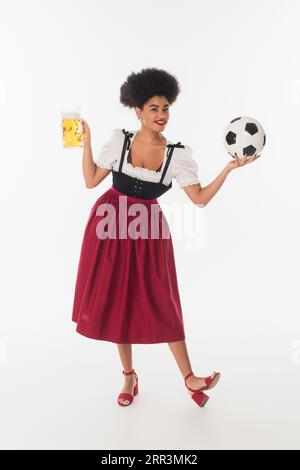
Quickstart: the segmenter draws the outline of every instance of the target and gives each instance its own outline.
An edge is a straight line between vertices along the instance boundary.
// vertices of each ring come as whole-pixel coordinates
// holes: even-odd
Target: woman
[[[172,187],[173,177],[194,204],[206,205],[218,191],[231,170],[255,160],[256,156],[244,160],[237,157],[227,165],[212,183],[202,188],[198,176],[198,164],[192,157],[192,148],[179,142],[172,143],[161,134],[170,118],[169,107],[175,101],[180,90],[177,79],[164,70],[153,68],[147,68],[138,73],[131,73],[120,88],[120,101],[123,105],[134,109],[141,124],[140,129],[132,132],[117,128],[112,131],[110,139],[102,146],[95,163],[92,155],[90,130],[87,122],[83,121],[84,144],[83,169],[86,186],[92,188],[100,184],[112,170],[113,185],[99,197],[93,206],[85,229],[80,256],[75,290],[72,320],[77,323],[76,332],[94,339],[116,342],[122,364],[125,383],[117,401],[120,406],[130,405],[138,391],[138,377],[132,365],[132,344],[145,344],[167,342],[180,370],[189,393],[199,406],[203,407],[209,398],[203,391],[214,387],[221,376],[217,371],[208,377],[197,376],[193,373],[187,350],[172,241],[168,225],[157,199]]]

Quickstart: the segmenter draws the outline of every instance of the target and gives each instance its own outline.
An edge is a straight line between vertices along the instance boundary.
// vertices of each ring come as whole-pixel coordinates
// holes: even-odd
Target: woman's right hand
[[[82,120],[82,130],[84,146],[91,144],[91,134],[90,129],[87,123],[83,118]]]

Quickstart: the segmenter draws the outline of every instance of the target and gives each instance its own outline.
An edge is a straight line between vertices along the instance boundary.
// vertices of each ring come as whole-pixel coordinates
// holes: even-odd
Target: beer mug
[[[72,107],[71,109],[67,108],[61,108],[62,119],[61,123],[62,137],[63,148],[76,147],[83,147],[83,133],[82,120],[80,116],[79,107]]]

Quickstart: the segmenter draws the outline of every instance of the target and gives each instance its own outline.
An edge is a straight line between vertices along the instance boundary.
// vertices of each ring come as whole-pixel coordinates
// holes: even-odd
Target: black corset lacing
[[[113,186],[118,190],[126,195],[144,199],[152,199],[160,196],[172,187],[172,181],[167,185],[163,184],[164,178],[171,160],[172,155],[175,147],[179,147],[184,148],[184,145],[179,142],[175,144],[167,144],[168,149],[167,152],[166,162],[163,168],[159,182],[151,182],[142,180],[137,177],[130,176],[122,172],[123,164],[126,152],[130,148],[132,133],[122,128],[125,137],[124,138],[123,146],[118,171],[112,169],[113,177]]]

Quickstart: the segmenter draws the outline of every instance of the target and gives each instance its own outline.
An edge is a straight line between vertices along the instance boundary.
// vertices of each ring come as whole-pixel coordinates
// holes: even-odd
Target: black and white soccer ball
[[[260,155],[266,143],[266,135],[264,130],[260,123],[253,118],[245,116],[239,117],[232,120],[226,128],[224,136],[224,143],[226,151],[233,157],[244,158],[244,155],[249,156]]]

